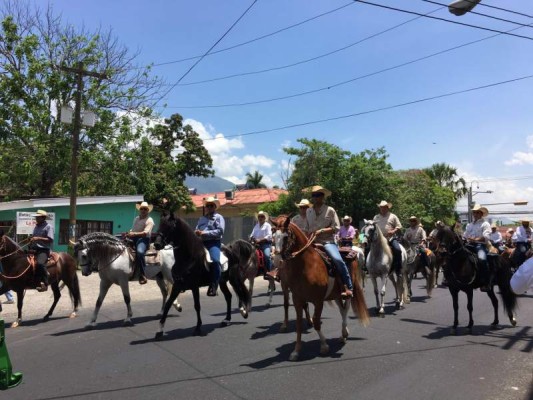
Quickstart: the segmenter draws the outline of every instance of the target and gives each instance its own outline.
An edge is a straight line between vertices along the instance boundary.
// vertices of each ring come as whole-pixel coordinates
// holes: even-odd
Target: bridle
[[[289,251],[295,244],[295,235],[293,231],[287,226],[287,235],[286,240],[283,246],[282,246],[282,250],[281,255],[284,260],[289,260],[296,257],[310,247],[315,240],[317,236],[314,232],[309,238],[307,242],[303,247],[296,251],[291,253]],[[286,250],[283,250],[284,246]]]

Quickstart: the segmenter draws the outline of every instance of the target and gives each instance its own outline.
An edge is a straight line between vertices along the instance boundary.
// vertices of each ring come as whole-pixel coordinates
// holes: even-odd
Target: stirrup
[[[36,285],[36,290],[39,292],[44,292],[48,290],[48,286],[43,282],[39,282],[41,283],[37,286]]]
[[[208,289],[207,292],[207,296],[212,297],[218,296],[217,295],[217,289],[213,286],[215,285],[211,284]]]
[[[341,297],[344,298],[352,298],[353,296],[353,291],[349,289],[345,286],[344,285],[344,291],[341,293]]]
[[[143,285],[147,283],[147,280],[145,276],[141,276],[140,278],[139,276],[139,284]]]

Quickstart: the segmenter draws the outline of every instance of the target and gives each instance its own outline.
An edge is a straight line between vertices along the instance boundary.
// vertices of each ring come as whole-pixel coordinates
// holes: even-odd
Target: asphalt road
[[[392,286],[389,282],[387,316],[382,319],[373,317],[368,328],[362,328],[354,317],[349,321],[350,337],[346,345],[340,345],[340,317],[335,306],[324,308],[323,330],[330,345],[330,354],[320,357],[318,335],[310,328],[303,336],[304,346],[300,362],[290,362],[289,357],[295,342],[294,321],[290,324],[288,333],[278,333],[283,313],[281,293],[276,293],[272,308],[266,308],[266,282],[257,278],[253,311],[246,321],[235,310],[232,326],[219,328],[225,309],[223,297],[207,298],[202,290],[202,310],[204,337],[191,337],[196,320],[191,294],[185,294],[181,300],[184,310],[181,314],[172,310],[166,325],[166,335],[162,341],[153,340],[159,323],[154,318],[160,307],[158,289],[153,281],[143,287],[132,282],[133,327],[121,326],[126,312],[118,286],[112,287],[100,313],[96,330],[86,331],[83,326],[89,321],[97,294],[98,276],[80,279],[84,305],[77,318],[68,319],[70,310],[66,292],[53,318],[44,324],[40,319],[50,300],[50,294],[28,292],[23,323],[18,329],[6,328],[7,344],[14,370],[24,373],[24,381],[19,387],[0,393],[0,399],[22,400],[35,399],[283,399],[410,399],[532,399],[533,365],[533,295],[524,295],[519,298],[518,326],[513,329],[500,309],[501,329],[491,330],[492,310],[488,296],[476,291],[474,298],[474,334],[467,335],[464,326],[467,322],[466,295],[460,295],[460,328],[457,336],[449,336],[449,329],[453,316],[451,297],[445,288],[435,289],[431,300],[425,296],[421,280],[414,280],[414,300],[402,310],[394,311]],[[15,319],[15,305],[5,305],[3,317],[8,324]],[[368,285],[366,291],[367,305],[373,310],[376,301]]]

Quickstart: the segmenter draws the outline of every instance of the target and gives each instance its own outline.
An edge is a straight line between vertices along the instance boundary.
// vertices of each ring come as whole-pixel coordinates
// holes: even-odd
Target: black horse
[[[175,263],[171,270],[174,282],[170,295],[166,302],[160,322],[160,328],[156,335],[157,339],[162,338],[164,331],[164,325],[170,308],[180,292],[191,290],[193,295],[194,305],[197,315],[197,324],[194,331],[194,335],[202,335],[202,326],[199,288],[210,284],[211,278],[206,259],[206,251],[200,238],[197,237],[192,229],[185,221],[171,213],[170,215],[162,215],[156,241],[156,245],[171,243],[174,248]],[[231,294],[226,282],[229,282],[246,310],[250,299],[248,292],[245,287],[243,277],[239,270],[239,265],[231,262],[227,271],[223,272],[220,282],[220,287],[226,301],[227,307],[226,319],[220,325],[225,326],[231,322]],[[247,312],[241,312],[244,318],[248,316]]]
[[[446,260],[443,267],[449,290],[452,296],[454,312],[454,322],[451,333],[456,335],[458,323],[458,291],[463,291],[467,294],[469,317],[468,331],[472,334],[473,321],[472,314],[473,308],[472,304],[473,290],[482,286],[488,279],[480,273],[477,265],[478,261],[477,256],[464,245],[462,238],[449,227],[439,228],[436,239],[439,244],[438,252],[442,252]],[[517,304],[516,296],[512,291],[510,285],[511,272],[508,264],[502,257],[496,255],[489,255],[489,261],[492,265],[494,277],[487,293],[492,303],[494,311],[494,320],[490,326],[496,327],[499,323],[498,314],[498,301],[494,291],[494,285],[498,285],[503,302],[504,309],[507,313],[512,326],[516,326],[516,320],[513,314]]]

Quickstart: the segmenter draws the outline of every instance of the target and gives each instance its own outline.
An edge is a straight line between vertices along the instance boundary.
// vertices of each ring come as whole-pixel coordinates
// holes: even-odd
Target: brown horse
[[[37,284],[33,264],[28,256],[16,242],[0,232],[0,260],[4,271],[0,275],[0,279],[3,283],[2,292],[9,290],[14,290],[17,294],[17,299],[18,317],[11,327],[18,327],[22,320],[22,311],[24,295],[26,289],[34,289]],[[58,261],[49,261],[47,268],[50,275],[49,280],[54,296],[53,304],[42,320],[46,321],[49,319],[55,308],[61,295],[59,285],[60,280],[68,287],[70,296],[74,306],[69,318],[74,318],[81,303],[80,289],[76,270],[77,268],[75,259],[67,253],[52,253],[52,260]]]
[[[319,253],[311,244],[313,239],[308,240],[304,233],[294,224],[290,223],[290,217],[284,218],[280,217],[277,222],[279,227],[283,226],[286,233],[282,246],[282,257],[285,262],[283,277],[292,293],[293,301],[297,316],[296,326],[297,330],[297,337],[294,351],[290,354],[290,361],[296,361],[299,357],[302,345],[301,341],[302,331],[303,310],[306,302],[312,303],[314,307],[313,324],[320,338],[320,354],[326,354],[330,351],[321,329],[321,317],[324,301],[335,301],[339,308],[342,318],[342,327],[341,340],[345,342],[349,333],[347,327],[347,316],[350,305],[352,309],[359,317],[361,323],[366,326],[369,321],[369,315],[359,280],[356,276],[357,272],[357,261],[352,262],[351,272],[354,288],[354,297],[348,301],[344,301],[341,296],[343,286],[340,278],[330,278],[323,260]]]

